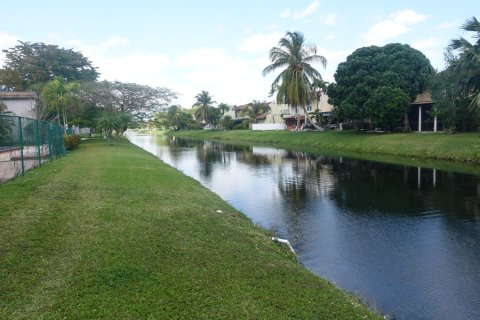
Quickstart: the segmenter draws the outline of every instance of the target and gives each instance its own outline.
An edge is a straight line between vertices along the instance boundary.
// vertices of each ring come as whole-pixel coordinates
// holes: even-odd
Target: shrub
[[[71,150],[75,149],[79,145],[81,141],[81,137],[78,135],[64,135],[64,143],[65,147],[68,151]]]

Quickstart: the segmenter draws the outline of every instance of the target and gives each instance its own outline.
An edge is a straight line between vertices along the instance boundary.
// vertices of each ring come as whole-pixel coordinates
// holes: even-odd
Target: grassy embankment
[[[0,187],[0,319],[147,319],[197,318],[264,319],[353,319],[378,318],[348,295],[298,265],[286,248],[273,243],[268,232],[255,226],[216,195],[148,153],[124,141],[110,147],[103,140],[91,139],[64,158],[36,169]]]
[[[266,144],[287,149],[303,150],[309,152],[320,152],[327,155],[340,155],[369,160],[438,168],[480,175],[480,133],[466,133],[449,135],[441,133],[381,134],[351,131],[305,132],[234,130],[230,131],[197,131],[170,132],[169,135],[199,139],[209,139],[233,143]]]

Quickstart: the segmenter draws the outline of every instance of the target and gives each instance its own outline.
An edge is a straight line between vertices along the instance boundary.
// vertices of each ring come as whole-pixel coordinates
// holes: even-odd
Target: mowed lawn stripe
[[[63,318],[92,319],[184,318],[261,319],[359,319],[378,318],[349,295],[301,267],[287,249],[271,242],[270,233],[255,226],[244,216],[197,182],[163,163],[153,156],[123,140],[111,147],[103,139],[91,139],[64,158],[29,172],[24,176],[0,186],[0,201],[2,208],[0,215],[0,319],[59,319]]]

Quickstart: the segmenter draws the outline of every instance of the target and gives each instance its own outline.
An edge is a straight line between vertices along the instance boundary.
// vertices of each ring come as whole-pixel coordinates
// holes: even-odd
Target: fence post
[[[24,176],[24,169],[25,171],[24,164],[24,149],[22,124],[22,118],[20,117],[18,117],[19,135],[20,150],[21,162],[22,172],[22,176]]]
[[[37,149],[38,161],[38,165],[41,166],[41,155],[40,142],[40,138],[39,121],[38,120],[39,119],[35,120],[35,132]]]
[[[48,138],[47,136],[48,142],[49,153],[50,161],[53,161],[52,150],[53,136],[52,132],[53,130],[51,122],[50,124],[49,122],[47,132]]]

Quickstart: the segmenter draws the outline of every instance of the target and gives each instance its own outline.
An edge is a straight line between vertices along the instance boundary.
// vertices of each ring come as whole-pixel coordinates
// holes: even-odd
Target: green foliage
[[[217,103],[211,99],[214,98],[210,95],[208,91],[203,91],[195,96],[196,100],[195,104],[192,107],[196,108],[194,115],[196,120],[206,124],[215,126],[220,119],[221,115],[219,109],[214,107],[212,103]]]
[[[0,102],[0,146],[5,146],[9,145],[12,141],[12,134],[14,127],[14,125],[13,118],[9,115],[12,114],[6,111],[7,110],[6,105],[2,102]]]
[[[19,72],[10,68],[3,68],[5,69],[0,69],[0,84],[6,85],[7,87],[12,89],[15,91],[23,91],[24,89],[22,80],[21,76]]]
[[[96,123],[96,127],[104,134],[110,145],[116,140],[118,141],[121,134],[123,134],[124,130],[128,123],[131,119],[131,115],[124,113],[118,113],[114,114],[104,113],[101,117],[97,119]],[[115,137],[112,135],[115,131]]]
[[[125,83],[117,81],[113,82],[108,82],[104,81],[103,84],[106,88],[102,90],[106,89],[107,99],[108,100],[103,103],[109,106],[120,112],[130,114],[134,120],[141,121],[145,121],[154,117],[155,114],[167,106],[172,100],[176,98],[176,94],[169,89],[164,87],[158,87],[154,88],[149,86],[133,83]]]
[[[242,115],[248,116],[250,120],[251,118],[251,123],[255,123],[256,121],[257,116],[258,116],[267,112],[271,110],[270,109],[269,103],[265,101],[253,100],[248,106],[248,107],[242,110]]]
[[[232,130],[234,125],[234,123],[232,119],[232,117],[227,115],[228,116],[224,116],[220,121],[220,125],[223,130]]]
[[[226,111],[227,113],[231,108],[228,104],[224,103],[220,103],[218,106],[218,110],[220,111],[221,115],[224,115]]]
[[[464,31],[474,32],[473,38],[479,39],[473,44],[464,38],[462,37],[452,40],[449,49],[459,54],[458,56],[454,56],[450,63],[450,67],[455,73],[458,78],[464,92],[467,96],[471,97],[470,107],[480,112],[480,22],[474,17],[471,18],[466,20],[466,22],[461,26]]]
[[[41,43],[32,43],[19,41],[19,45],[2,51],[5,53],[5,69],[15,71],[20,77],[21,81],[20,83],[22,88],[28,88],[35,84],[44,83],[54,79],[56,77],[60,77],[69,81],[92,81],[96,80],[99,74],[96,69],[89,60],[80,53],[70,49],[59,48],[58,46]]]
[[[373,124],[377,127],[386,128],[393,131],[396,127],[402,127],[402,118],[407,111],[411,102],[409,97],[402,89],[384,86],[378,88],[373,91],[371,97],[365,102],[365,113],[373,119]]]
[[[64,143],[66,150],[68,150],[69,151],[74,149],[77,148],[81,141],[81,137],[78,135],[64,135]]]
[[[432,98],[435,103],[432,112],[437,118],[443,122],[448,132],[453,133],[459,131],[463,132],[470,131],[474,131],[478,130],[480,123],[480,115],[477,110],[470,107],[472,100],[471,96],[464,89],[460,76],[451,66],[441,72],[437,73],[432,83]]]
[[[78,102],[74,93],[80,88],[78,82],[67,82],[64,78],[60,77],[56,77],[45,85],[42,91],[42,98],[47,107],[47,109],[52,111],[56,111],[56,116],[59,125],[61,123],[60,119],[63,119],[63,126],[66,126],[68,122],[67,109],[74,104]]]
[[[279,69],[284,69],[276,78],[272,84],[272,93],[277,92],[276,97],[277,104],[284,103],[293,106],[299,106],[303,108],[305,114],[307,114],[305,106],[310,102],[312,93],[314,90],[314,84],[316,80],[321,79],[321,74],[310,64],[318,62],[325,67],[327,62],[325,57],[318,55],[316,46],[307,45],[304,38],[303,34],[299,32],[287,32],[285,36],[279,40],[278,47],[273,47],[270,51],[269,56],[272,64],[266,67],[263,71],[264,76]],[[310,118],[307,117],[308,121],[319,129],[319,127],[311,122]]]
[[[183,110],[179,105],[173,105],[164,111],[158,112],[154,120],[154,123],[157,128],[170,129],[176,131],[190,129],[195,127],[195,122],[191,114]]]
[[[417,95],[425,90],[434,74],[434,70],[429,61],[421,52],[406,45],[395,43],[382,47],[372,46],[358,49],[348,56],[346,62],[340,63],[335,74],[335,82],[328,86],[329,103],[335,106],[338,115],[344,119],[360,123],[373,114],[366,111],[366,103],[373,95],[376,89],[380,87],[387,87],[401,89],[409,98],[410,102],[414,101]]]

